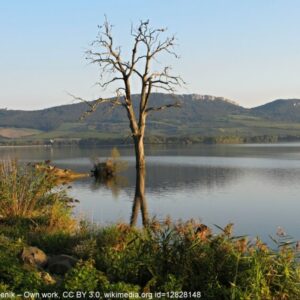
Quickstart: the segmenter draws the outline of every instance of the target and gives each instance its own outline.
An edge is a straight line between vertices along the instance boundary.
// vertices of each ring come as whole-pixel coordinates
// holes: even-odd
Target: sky
[[[187,84],[179,93],[193,93],[220,96],[230,99],[246,107],[254,107],[279,98],[300,98],[300,0],[153,0],[149,1],[135,0],[44,0],[0,0],[0,108],[33,110],[59,105],[70,104],[74,101],[69,93],[91,100],[100,96],[110,96],[111,90],[103,91],[95,85],[99,78],[99,69],[85,60],[85,52],[98,33],[97,25],[103,24],[105,14],[114,26],[114,36],[117,43],[129,49],[130,45],[130,26],[148,18],[152,27],[168,27],[168,33],[176,35],[178,45],[176,51],[180,56],[180,60],[165,58],[161,63],[172,64],[174,73],[181,75]]]

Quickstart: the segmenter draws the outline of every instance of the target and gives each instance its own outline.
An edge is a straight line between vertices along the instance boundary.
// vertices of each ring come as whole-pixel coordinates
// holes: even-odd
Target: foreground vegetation
[[[96,226],[83,222],[75,222],[71,214],[72,203],[63,190],[55,186],[55,180],[48,174],[35,169],[31,166],[20,166],[15,162],[1,163],[0,173],[0,292],[14,292],[18,294],[26,291],[35,292],[91,291],[108,292],[133,292],[140,293],[180,291],[201,292],[202,299],[300,299],[300,270],[297,245],[287,242],[284,232],[279,232],[278,250],[269,249],[261,240],[248,241],[247,237],[232,237],[232,223],[222,229],[216,234],[204,225],[194,221],[174,222],[168,219],[160,221],[153,219],[147,228],[132,228],[125,224],[119,224],[103,227]],[[63,254],[73,258],[76,264],[63,272],[55,272],[46,265],[42,265],[32,261],[24,260],[21,254],[29,246],[34,246],[44,251],[48,257]],[[195,294],[187,299],[197,298]]]

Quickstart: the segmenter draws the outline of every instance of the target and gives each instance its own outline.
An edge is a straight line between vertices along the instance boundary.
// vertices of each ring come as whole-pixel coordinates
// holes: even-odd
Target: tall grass
[[[68,226],[72,223],[70,216],[70,210],[67,196],[63,190],[56,188],[55,179],[52,175],[42,170],[38,170],[30,165],[21,165],[15,160],[6,160],[0,162],[0,218],[1,222],[16,219],[26,219],[34,222],[38,222],[40,226],[46,225],[51,229]]]
[[[123,281],[127,283],[139,285],[143,291],[201,291],[204,299],[300,299],[300,268],[298,260],[298,254],[295,244],[282,244],[278,250],[272,250],[258,239],[250,242],[246,237],[232,237],[232,224],[230,224],[217,234],[213,234],[210,229],[194,221],[182,222],[173,222],[167,220],[163,222],[153,221],[148,228],[142,230],[131,228],[123,224],[104,228],[96,233],[94,238],[90,238],[75,248],[77,255],[83,258],[95,258],[95,266],[106,274],[108,278],[114,282]]]

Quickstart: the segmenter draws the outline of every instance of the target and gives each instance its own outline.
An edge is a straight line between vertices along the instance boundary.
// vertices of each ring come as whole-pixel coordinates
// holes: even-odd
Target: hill
[[[225,98],[205,95],[185,94],[175,96],[182,104],[182,108],[173,108],[149,115],[147,131],[148,136],[167,136],[171,137],[204,136],[214,137],[219,136],[234,136],[249,137],[266,135],[287,136],[300,136],[300,99],[277,100],[255,108],[247,109]],[[121,108],[112,109],[109,105],[100,105],[94,114],[90,115],[84,122],[78,120],[89,107],[84,103],[74,103],[76,104],[65,105],[34,111],[10,110],[0,110],[0,128],[19,128],[35,135],[30,139],[50,139],[55,138],[68,139],[97,138],[102,139],[125,138],[129,133],[126,112]],[[169,94],[153,93],[150,99],[150,106],[159,106],[174,102],[174,100]],[[132,97],[137,99],[137,94]],[[5,137],[14,137],[5,135]]]
[[[56,129],[62,124],[67,122],[76,123],[82,115],[89,107],[84,103],[75,103],[77,104],[64,105],[46,109],[34,111],[8,110],[0,110],[0,126],[5,127],[15,127],[32,128],[47,131]],[[193,121],[201,119],[208,119],[214,117],[218,117],[233,113],[237,113],[242,112],[243,108],[234,103],[228,101],[220,97],[193,95],[178,95],[176,99],[182,103],[182,107],[179,111],[175,109],[166,110],[160,113],[151,115],[151,120],[159,120],[163,119],[172,120],[188,120]],[[112,111],[108,105],[104,104],[99,106],[96,112],[88,117],[84,123],[91,124],[107,122],[114,123],[127,121],[126,112],[118,107]],[[154,105],[159,106],[174,102],[173,98],[166,94],[152,94],[150,100],[150,106]],[[133,95],[133,99],[137,99],[137,95]]]
[[[281,121],[294,122],[300,122],[300,99],[279,99],[268,103],[251,109],[251,113],[254,115],[262,117],[271,120]]]

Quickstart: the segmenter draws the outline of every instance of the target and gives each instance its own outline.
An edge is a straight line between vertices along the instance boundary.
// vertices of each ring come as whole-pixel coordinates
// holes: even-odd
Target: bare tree
[[[84,117],[95,111],[98,105],[104,103],[109,103],[113,108],[120,106],[126,110],[128,118],[135,149],[137,175],[136,198],[136,204],[143,206],[139,199],[144,199],[145,165],[144,140],[147,116],[151,113],[161,111],[168,108],[181,106],[178,101],[160,106],[149,106],[150,93],[154,90],[161,91],[174,95],[176,88],[184,83],[180,76],[175,76],[171,74],[171,68],[168,66],[162,66],[158,63],[157,58],[164,53],[179,58],[174,51],[175,41],[175,36],[167,37],[163,37],[167,28],[151,28],[148,21],[140,23],[136,28],[131,27],[131,36],[133,39],[133,44],[129,55],[126,57],[122,54],[121,47],[115,45],[112,30],[113,26],[105,19],[104,24],[99,27],[100,31],[96,39],[92,44],[92,49],[87,52],[87,58],[90,62],[99,66],[100,70],[100,82],[97,83],[103,88],[105,88],[117,85],[115,92],[115,97],[110,99],[98,98],[93,102],[89,102],[77,97],[77,99],[85,101],[90,107],[83,117]],[[133,82],[139,82],[138,105],[137,114],[134,108],[132,92],[132,88]]]
[[[121,46],[115,46],[112,31],[112,27],[106,19],[102,27],[100,25],[100,31],[96,40],[92,43],[92,47],[96,49],[87,51],[87,58],[91,63],[96,64],[100,67],[100,82],[98,83],[101,87],[106,88],[116,82],[120,82],[120,86],[116,88],[116,97],[112,99],[107,99],[99,98],[90,104],[90,110],[85,113],[87,115],[95,111],[98,105],[109,102],[113,108],[117,106],[122,106],[127,112],[131,132],[135,147],[136,161],[136,167],[139,169],[145,167],[144,143],[144,139],[147,117],[150,113],[160,111],[172,107],[179,107],[180,103],[176,102],[157,107],[153,106],[149,107],[149,99],[153,89],[160,90],[173,94],[176,90],[176,87],[184,83],[181,77],[172,75],[170,67],[164,66],[161,70],[153,71],[153,62],[157,61],[158,56],[163,53],[167,53],[178,59],[178,55],[174,52],[175,36],[166,37],[162,40],[162,36],[167,28],[162,28],[152,29],[149,25],[149,21],[141,22],[137,28],[131,28],[131,35],[133,38],[133,44],[130,56],[126,58],[122,56],[121,50]],[[132,81],[138,79],[140,86],[138,115],[134,112],[132,94]]]

